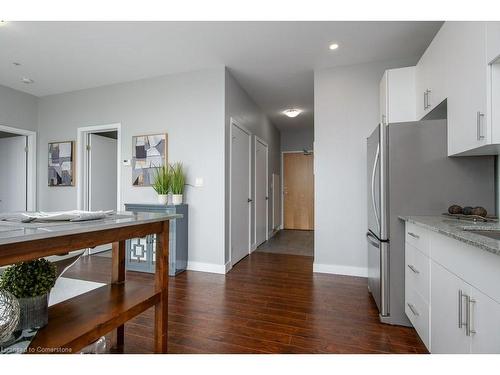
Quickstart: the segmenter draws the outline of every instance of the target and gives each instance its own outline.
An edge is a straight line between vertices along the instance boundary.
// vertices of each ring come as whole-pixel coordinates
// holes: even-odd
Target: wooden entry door
[[[284,198],[284,229],[314,230],[314,186],[313,163],[313,154],[298,153],[284,153],[283,161],[284,175],[284,184],[283,188]]]

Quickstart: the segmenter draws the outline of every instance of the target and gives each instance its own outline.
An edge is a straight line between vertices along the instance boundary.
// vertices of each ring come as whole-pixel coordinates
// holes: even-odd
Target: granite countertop
[[[4,221],[0,221],[0,245],[2,245],[67,235],[84,233],[130,226],[157,222],[182,218],[182,214],[153,213],[139,212],[140,213],[124,212],[118,212],[111,216],[103,219],[78,222],[40,222],[24,223]]]
[[[500,224],[495,222],[472,222],[461,220],[455,218],[443,216],[399,216],[400,219],[414,224],[452,238],[495,254],[500,256],[500,240],[496,240],[470,231],[471,230],[500,231]]]

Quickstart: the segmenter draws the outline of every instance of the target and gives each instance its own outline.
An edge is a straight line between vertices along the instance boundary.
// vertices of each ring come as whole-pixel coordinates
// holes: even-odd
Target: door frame
[[[257,225],[256,206],[257,174],[257,165],[256,161],[257,153],[257,142],[259,142],[266,147],[266,196],[268,199],[266,199],[266,219],[265,242],[269,239],[269,147],[268,143],[259,137],[254,134],[254,190],[253,194],[254,202],[254,237],[255,241],[252,247],[253,252],[257,247]]]
[[[304,151],[310,152],[310,153],[314,155],[314,150],[294,150],[290,151],[281,151],[280,166],[282,172],[281,175],[281,185],[280,189],[281,199],[281,220],[280,229],[284,230],[284,181],[285,177],[284,162],[284,154],[297,153],[304,153]],[[314,165],[313,167],[313,177],[314,175]],[[314,202],[315,204],[315,199]]]
[[[36,166],[37,160],[37,133],[33,131],[8,126],[0,124],[0,131],[2,131],[27,137],[27,162],[26,179],[27,183],[26,194],[26,207],[27,211],[36,211],[37,209],[37,170]]]
[[[232,191],[232,170],[233,160],[232,162],[233,154],[232,140],[233,134],[233,125],[237,127],[248,135],[249,143],[249,152],[248,156],[249,162],[249,184],[248,188],[250,199],[252,194],[251,181],[251,175],[252,171],[251,164],[251,155],[252,149],[251,145],[252,139],[252,133],[247,129],[243,126],[238,123],[232,116],[230,119],[229,144],[229,214],[229,261],[229,268],[232,268],[233,264],[232,249]],[[248,237],[248,254],[252,253],[251,252],[251,217],[252,201],[248,206],[248,216],[249,220]]]
[[[88,192],[88,161],[86,155],[87,135],[93,133],[97,133],[101,131],[117,131],[117,210],[121,211],[121,123],[112,123],[114,124],[96,125],[92,126],[80,127],[77,130],[77,143],[76,147],[77,153],[77,205],[77,209],[82,210],[88,209],[86,199]]]

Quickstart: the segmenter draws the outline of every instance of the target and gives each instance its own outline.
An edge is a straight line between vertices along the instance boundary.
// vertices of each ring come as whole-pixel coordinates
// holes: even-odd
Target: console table
[[[182,217],[182,215],[161,213],[120,213],[108,219],[76,223],[22,223],[0,222],[0,266],[37,259],[45,256],[62,254],[70,251],[112,243],[112,283],[49,307],[49,324],[39,330],[28,348],[28,353],[75,353],[111,331],[116,330],[116,345],[123,346],[124,340],[124,323],[151,307],[155,306],[154,332],[155,353],[167,353],[168,289],[168,279],[167,275],[169,244],[169,221]],[[132,238],[145,236],[156,233],[156,259],[155,286],[150,286],[125,280],[125,240]]]
[[[170,224],[169,247],[169,267],[168,272],[169,276],[174,276],[186,270],[188,259],[188,204],[173,205],[147,204],[125,203],[125,210],[133,212],[154,212],[172,214],[179,214],[183,217],[174,221]],[[156,236],[154,234],[141,238],[137,238],[126,240],[126,269],[135,271],[155,273],[155,247]]]

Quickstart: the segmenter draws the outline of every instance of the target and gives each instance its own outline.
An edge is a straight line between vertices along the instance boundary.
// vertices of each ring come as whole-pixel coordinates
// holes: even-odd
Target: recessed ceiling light
[[[297,117],[297,116],[303,111],[299,109],[288,109],[282,112],[287,116],[291,118]]]
[[[331,50],[335,50],[338,49],[339,45],[337,43],[333,43],[329,45],[329,49]]]
[[[23,77],[21,80],[21,82],[25,83],[26,84],[30,84],[34,83],[34,80],[31,79],[27,77]]]

